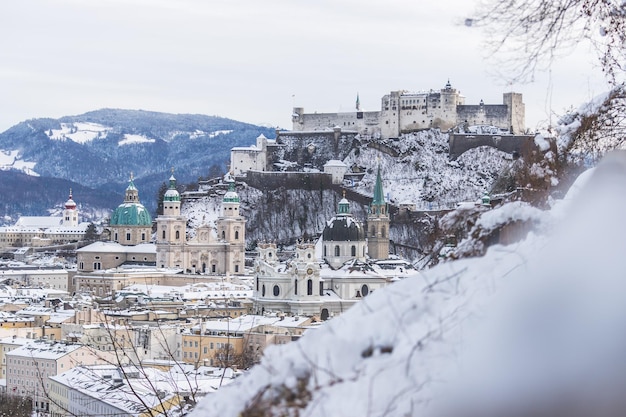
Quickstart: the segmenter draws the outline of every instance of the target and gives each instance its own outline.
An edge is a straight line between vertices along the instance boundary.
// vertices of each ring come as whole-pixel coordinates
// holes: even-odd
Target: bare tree
[[[0,417],[30,417],[32,414],[32,402],[31,398],[4,393],[0,393]]]
[[[467,19],[466,26],[482,26],[488,34],[487,42],[491,51],[499,55],[501,64],[500,71],[507,80],[524,82],[531,80],[536,70],[547,68],[555,58],[570,51],[573,47],[584,41],[588,41],[597,52],[600,67],[610,83],[616,85],[623,82],[626,53],[626,4],[620,0],[484,0],[478,8],[476,17]]]

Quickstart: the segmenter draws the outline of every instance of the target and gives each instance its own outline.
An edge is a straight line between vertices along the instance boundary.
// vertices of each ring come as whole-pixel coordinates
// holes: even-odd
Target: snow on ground
[[[130,144],[147,143],[154,143],[156,139],[149,138],[143,135],[131,134],[124,134],[124,139],[118,142],[118,145],[121,146]]]
[[[21,171],[28,175],[34,176],[38,176],[40,175],[33,170],[36,164],[35,162],[27,162],[20,159],[19,150],[0,150],[0,170],[16,170]]]
[[[622,211],[626,201],[626,152],[598,168],[565,215],[542,212],[546,222],[556,222],[553,236],[530,234],[524,241],[510,246],[493,245],[484,257],[448,262],[377,291],[340,316],[305,334],[298,342],[266,349],[262,362],[230,386],[200,403],[192,416],[288,415],[323,416],[544,415],[604,415],[599,406],[621,406],[626,372],[622,354],[626,349],[626,337],[620,329],[626,328],[626,308],[622,295],[626,293],[624,243],[626,224]],[[255,407],[264,413],[244,413]]]
[[[81,144],[97,139],[101,139],[106,138],[108,132],[111,128],[95,123],[85,122],[76,122],[74,123],[61,123],[61,129],[50,129],[47,133],[50,139],[57,140],[66,140],[68,139]]]

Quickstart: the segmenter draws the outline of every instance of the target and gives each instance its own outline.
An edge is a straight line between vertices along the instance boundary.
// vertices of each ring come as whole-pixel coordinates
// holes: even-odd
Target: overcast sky
[[[364,110],[380,110],[380,97],[392,90],[416,91],[442,88],[448,79],[466,98],[466,104],[476,104],[482,99],[488,104],[500,104],[505,90],[524,93],[528,128],[550,120],[551,111],[558,114],[608,89],[582,47],[567,56],[548,72],[537,75],[533,84],[513,85],[489,75],[494,60],[487,59],[482,47],[483,35],[478,29],[462,25],[465,18],[473,13],[474,1],[468,0],[369,0],[22,0],[1,2],[0,13],[0,132],[29,118],[69,116],[104,107],[215,115],[251,123],[291,128],[290,114],[293,106],[304,107],[306,112],[353,111],[357,93]]]

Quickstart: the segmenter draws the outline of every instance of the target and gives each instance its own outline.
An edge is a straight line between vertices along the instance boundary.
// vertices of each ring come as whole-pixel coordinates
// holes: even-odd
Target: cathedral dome
[[[361,224],[351,216],[339,215],[330,220],[323,232],[323,240],[326,242],[332,241],[336,242],[341,241],[365,241],[365,232]]]
[[[152,226],[152,219],[147,209],[141,203],[122,203],[116,208],[111,217],[110,225],[145,226]]]
[[[111,226],[152,226],[152,219],[147,209],[139,202],[138,191],[133,181],[132,174],[128,186],[126,190],[124,202],[117,207],[111,216],[110,223]]]

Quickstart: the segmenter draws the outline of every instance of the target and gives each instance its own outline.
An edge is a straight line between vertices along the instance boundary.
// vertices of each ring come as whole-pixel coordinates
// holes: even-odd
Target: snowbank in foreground
[[[446,263],[424,272],[417,278],[403,280],[369,296],[346,313],[314,331],[307,333],[299,342],[268,349],[262,363],[228,387],[206,398],[195,410],[193,416],[297,415],[304,416],[505,415],[554,415],[565,411],[570,415],[603,415],[600,405],[618,407],[626,376],[622,358],[626,347],[626,303],[622,302],[626,293],[624,242],[626,223],[622,212],[626,202],[626,156],[622,153],[609,157],[596,171],[566,214],[556,227],[555,237],[549,238],[531,234],[521,244],[491,247],[484,257]]]

